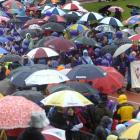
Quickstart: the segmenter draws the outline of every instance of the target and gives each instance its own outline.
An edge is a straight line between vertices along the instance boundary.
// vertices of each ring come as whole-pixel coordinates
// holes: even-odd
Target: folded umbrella
[[[82,95],[79,93],[75,91],[67,90],[62,91],[56,92],[48,96],[40,102],[42,103],[46,106],[48,105],[52,106],[67,107],[73,107],[80,106],[78,107],[82,106],[81,107],[89,105],[92,105],[92,102],[90,101]]]
[[[82,79],[91,80],[103,77],[107,75],[107,73],[99,67],[94,65],[88,64],[82,64],[84,65],[79,65],[73,68],[67,75],[70,80],[78,80]]]

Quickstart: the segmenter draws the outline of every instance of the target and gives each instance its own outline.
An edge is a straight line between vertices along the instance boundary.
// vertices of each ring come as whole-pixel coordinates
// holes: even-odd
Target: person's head
[[[74,116],[74,112],[75,113],[73,108],[68,108],[67,111],[68,116]]]
[[[27,33],[26,36],[27,39],[30,39],[31,38],[31,34],[29,33]]]
[[[118,102],[119,104],[126,103],[127,103],[127,96],[124,94],[120,95],[118,98]]]
[[[83,56],[88,56],[88,51],[87,50],[83,50]]]

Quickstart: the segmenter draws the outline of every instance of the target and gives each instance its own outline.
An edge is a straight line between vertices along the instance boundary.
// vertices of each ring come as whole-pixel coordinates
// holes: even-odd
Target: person
[[[83,56],[81,57],[82,63],[83,64],[93,64],[91,57],[88,55],[88,51],[87,50],[83,50]]]
[[[72,140],[72,136],[73,132],[78,131],[83,127],[83,123],[81,123],[77,116],[76,117],[75,112],[73,108],[68,108],[66,114],[67,112],[66,117],[67,128],[66,131],[66,136],[67,140]]]
[[[114,17],[121,21],[122,20],[122,16],[121,11],[117,8],[116,7]]]
[[[117,111],[116,109],[117,114],[116,114],[118,119],[120,123],[123,123],[128,121],[132,119],[133,117],[133,112],[135,111],[134,106],[129,103],[128,104],[127,97],[125,94],[123,94],[119,96],[118,99],[118,103],[119,103],[117,107]]]
[[[1,68],[0,75],[0,81],[6,78],[6,69],[3,65]]]

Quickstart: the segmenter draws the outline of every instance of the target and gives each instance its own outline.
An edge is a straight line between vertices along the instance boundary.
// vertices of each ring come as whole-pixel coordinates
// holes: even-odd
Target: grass
[[[140,0],[117,0],[119,1],[111,2],[103,2],[91,3],[87,3],[83,4],[84,8],[85,8],[90,11],[98,12],[99,9],[104,6],[110,4],[114,6],[119,6],[123,8],[124,10],[124,11],[122,15],[124,20],[125,20],[131,16],[130,14],[131,10],[131,9],[126,7],[127,4],[131,4],[140,6]]]

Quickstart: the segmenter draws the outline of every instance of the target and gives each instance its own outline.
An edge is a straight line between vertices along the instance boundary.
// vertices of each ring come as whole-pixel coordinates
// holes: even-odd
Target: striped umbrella
[[[140,24],[140,15],[137,15],[133,16],[124,21],[125,26],[126,25],[129,25]]]
[[[85,14],[80,18],[80,20],[78,21],[85,22],[92,21],[99,20],[103,18],[103,16],[98,13],[93,12],[89,12]]]
[[[81,24],[74,24],[69,26],[68,25],[67,30],[73,31],[82,32],[90,29],[87,28],[87,27]]]
[[[41,12],[43,14],[45,14],[47,10],[51,8],[51,6],[47,5],[46,5]]]
[[[77,5],[73,3],[68,3],[66,4],[61,8],[65,10],[75,11],[79,9]]]
[[[114,26],[123,26],[123,24],[121,23],[122,22],[117,19],[113,17],[107,17],[103,18],[100,22],[100,23],[105,24],[111,25]]]
[[[52,15],[53,14],[62,16],[65,15],[65,12],[61,9],[57,7],[53,7],[51,8],[45,11],[47,12],[43,13],[47,15]]]

